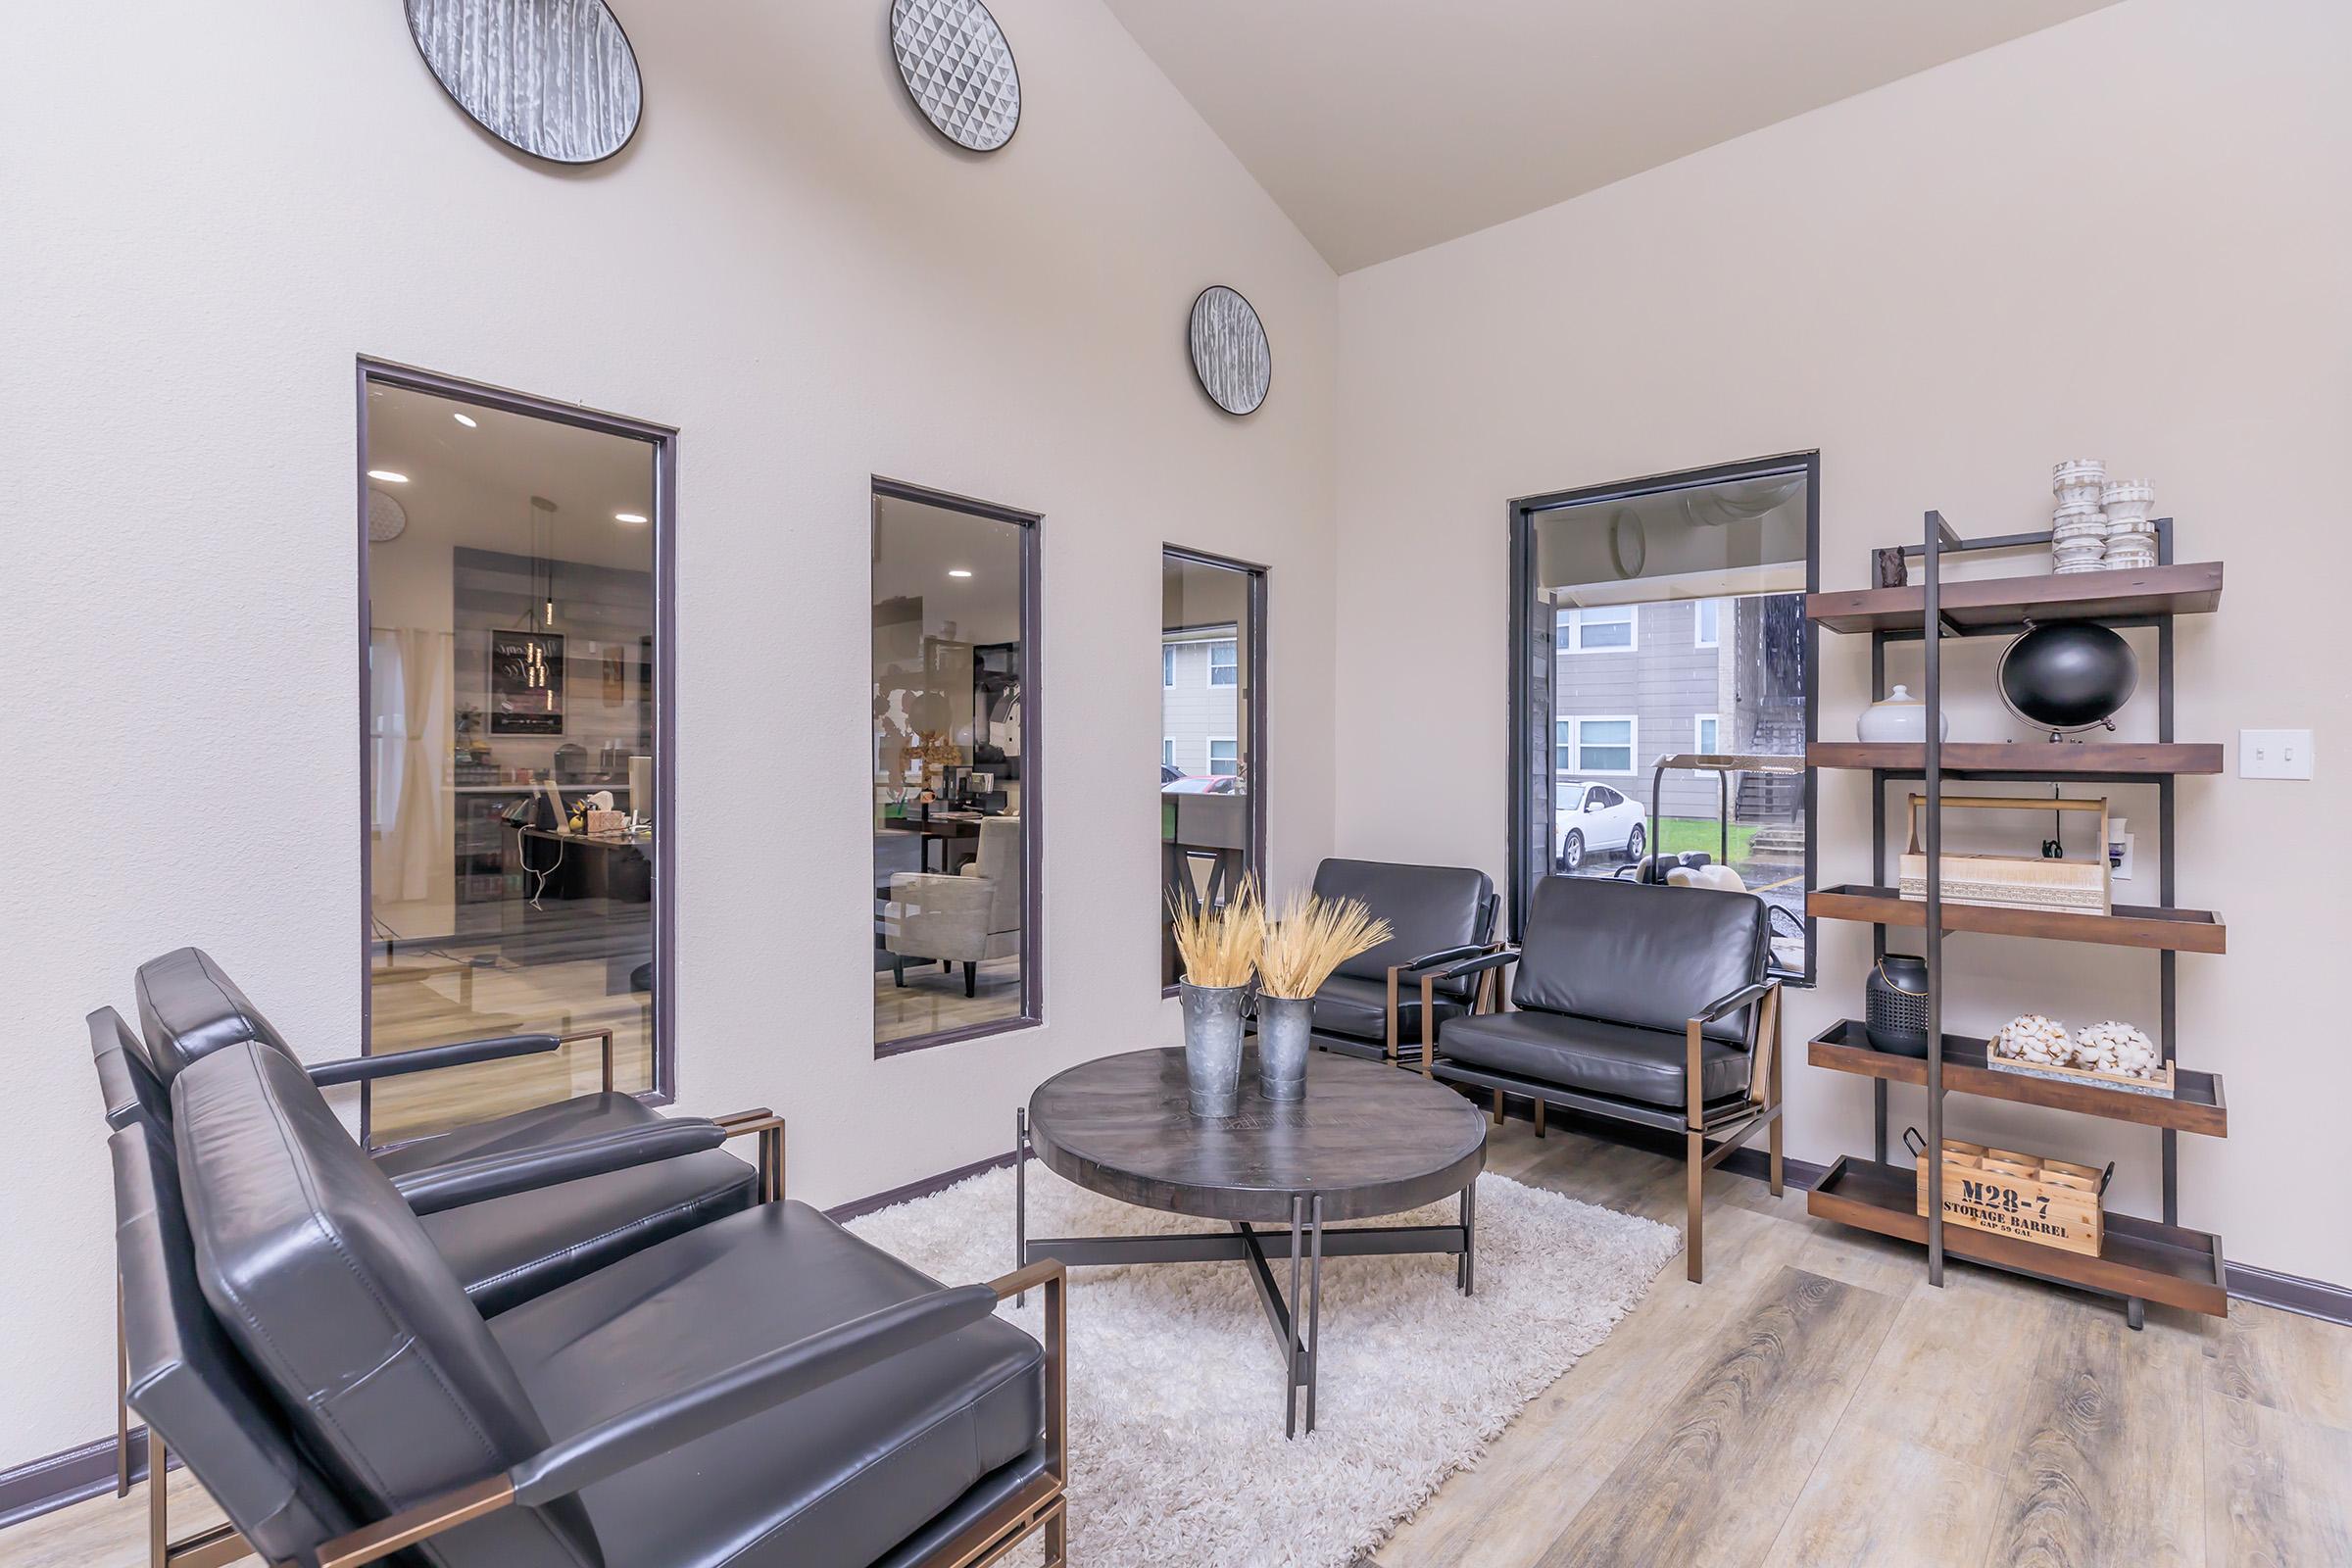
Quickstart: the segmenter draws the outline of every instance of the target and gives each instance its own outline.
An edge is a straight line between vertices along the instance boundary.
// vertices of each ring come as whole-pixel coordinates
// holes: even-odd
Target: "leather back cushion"
[[[169,1141],[170,1094],[151,1067],[141,1042],[115,1008],[103,1006],[87,1015],[93,1061],[101,1089],[105,1117],[110,1127],[120,1129],[143,1120]]]
[[[235,1348],[225,1339],[201,1291],[181,1200],[172,1146],[142,1121],[114,1134],[110,1140],[116,1195],[118,1264],[123,1292],[123,1330],[129,1360],[129,1403],[201,1482],[266,1562],[306,1560],[319,1544],[355,1525],[333,1489],[300,1454],[284,1419]]]
[[[181,1071],[172,1088],[180,1174],[202,1288],[216,1314],[327,1475],[371,1516],[404,1509],[507,1469],[546,1446],[547,1432],[483,1320],[386,1176],[360,1151],[301,1068],[258,1041],[221,1048]],[[437,1551],[450,1564],[564,1568],[597,1561],[593,1533],[576,1498],[543,1509],[503,1511],[452,1535]]]
[[[1340,965],[1339,974],[1385,982],[1388,967],[1433,953],[1489,940],[1485,925],[1493,889],[1491,878],[1475,869],[1332,858],[1320,862],[1312,890],[1325,901],[1356,900],[1395,928],[1391,940]]]
[[[297,1060],[293,1049],[206,953],[192,946],[171,952],[140,966],[136,981],[137,1004],[151,1065],[167,1085],[191,1063],[224,1047],[256,1040]]]
[[[1769,916],[1763,901],[1751,893],[1646,885],[1613,879],[1553,876],[1539,883],[1532,901],[1513,990],[1514,1005],[1679,1032],[1707,1004],[1766,976]],[[1706,1037],[1737,1043],[1745,1039],[1748,1012],[1744,1009],[1706,1027]]]

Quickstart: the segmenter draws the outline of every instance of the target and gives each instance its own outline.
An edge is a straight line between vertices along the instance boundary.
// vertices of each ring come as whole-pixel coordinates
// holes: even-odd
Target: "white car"
[[[1615,788],[1598,783],[1564,780],[1555,786],[1555,812],[1559,841],[1556,863],[1560,873],[1576,873],[1589,855],[1620,852],[1628,861],[1638,860],[1645,851],[1646,835],[1643,808]]]

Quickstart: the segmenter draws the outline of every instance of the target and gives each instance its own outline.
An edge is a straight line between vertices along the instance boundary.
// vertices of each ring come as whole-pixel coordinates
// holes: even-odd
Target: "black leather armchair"
[[[1679,1133],[1685,1141],[1687,1274],[1694,1283],[1702,1277],[1702,1176],[1760,1127],[1769,1129],[1769,1186],[1782,1193],[1784,1156],[1780,985],[1768,976],[1770,929],[1766,905],[1753,894],[1561,876],[1538,884],[1521,946],[1453,964],[1438,974],[1456,981],[1516,968],[1507,1010],[1483,1011],[1446,1021],[1425,1073],[1492,1092],[1498,1126],[1507,1094],[1531,1099],[1540,1137],[1547,1104]]]
[[[719,1118],[663,1117],[631,1096],[606,1092],[520,1111],[378,1152],[374,1157],[480,1309],[499,1312],[660,1241],[783,1196],[783,1122],[764,1108]],[[119,1129],[141,1119],[171,1137],[170,1083],[192,1063],[227,1047],[255,1041],[294,1061],[292,1048],[207,954],[187,947],[142,965],[136,982],[144,1040],[110,1007],[89,1014],[92,1050],[109,1124]],[[555,1052],[557,1036],[523,1034],[299,1067],[316,1087],[343,1084]],[[127,1494],[133,1469],[128,1425],[118,1401],[117,1494]],[[757,1167],[722,1151],[721,1144],[744,1136],[756,1140]]]
[[[1441,977],[1444,967],[1488,952],[1499,907],[1489,876],[1474,869],[1333,858],[1319,864],[1312,891],[1327,902],[1352,899],[1392,925],[1391,940],[1342,964],[1314,996],[1310,1041],[1320,1049],[1369,1059],[1420,1061],[1439,1023],[1473,1009],[1484,977]]]
[[[1049,1562],[1063,1563],[1064,1306],[1061,1266],[1045,1262],[982,1287],[944,1288],[796,1202],[768,1202],[661,1243],[501,1313],[472,1303],[386,1175],[361,1152],[295,1062],[252,1042],[222,1049],[182,1070],[173,1083],[175,1150],[143,1120],[112,1135],[132,1404],[220,1502],[231,1525],[183,1548],[189,1568],[232,1561],[248,1545],[273,1564],[350,1568],[391,1557],[443,1568],[977,1568],[1044,1530]],[[1025,1289],[1045,1294],[1047,1345],[993,1317],[995,1302]]]

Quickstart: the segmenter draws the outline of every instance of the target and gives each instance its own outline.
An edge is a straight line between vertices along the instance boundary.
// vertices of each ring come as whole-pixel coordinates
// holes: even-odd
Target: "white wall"
[[[1059,1065],[1173,1033],[1157,985],[1158,803],[1142,768],[1157,748],[1160,543],[1168,539],[1271,564],[1275,872],[1298,877],[1329,849],[1334,278],[1106,11],[1068,0],[997,0],[1022,69],[1029,112],[1009,149],[984,161],[957,153],[915,118],[888,61],[878,4],[628,6],[648,87],[637,143],[610,166],[564,173],[510,156],[464,121],[415,56],[398,7],[272,2],[234,19],[152,2],[91,22],[74,8],[19,8],[6,56],[0,238],[0,425],[9,457],[0,636],[17,844],[0,897],[10,1084],[0,1099],[1,1316],[14,1349],[0,1374],[0,1468],[109,1430],[110,1196],[80,1017],[102,1002],[126,1006],[135,963],[186,941],[209,946],[289,1034],[320,1057],[348,1053],[361,990],[353,502],[354,357],[362,352],[679,426],[679,1065],[684,1105],[703,1112],[766,1102],[791,1117],[791,1186],[819,1204],[873,1192],[1005,1149],[1015,1102]],[[870,1042],[868,475],[879,472],[1043,513],[1047,1027],[876,1063]],[[1284,370],[1264,411],[1237,423],[1204,403],[1182,357],[1183,314],[1207,282],[1241,286],[1263,312]]]
[[[2338,80],[2352,53],[2352,11],[2335,0],[2134,0],[1764,130],[1542,213],[1341,279],[1339,735],[1390,732],[1410,711],[1416,743],[1339,776],[1338,835],[1343,854],[1504,866],[1505,499],[1809,447],[1822,450],[1823,585],[1867,585],[1869,548],[1916,538],[1925,508],[1979,535],[2047,525],[2050,464],[2082,453],[2154,479],[2185,559],[2228,563],[2222,613],[2180,623],[2179,736],[2233,743],[2239,726],[2315,726],[2322,771],[2313,784],[2189,779],[2180,787],[2181,903],[2218,908],[2230,923],[2229,956],[2180,958],[2182,1058],[2226,1074],[2232,1137],[2180,1140],[2183,1222],[2221,1231],[2232,1259],[2338,1282],[2352,1280],[2352,1231],[2334,1210],[2336,1116],[2352,1086],[2334,979],[2351,926],[2338,872],[2351,808],[2342,588],[2341,465],[2352,420],[2352,112]],[[1985,1032],[2018,1010],[2153,1021],[2155,959],[2123,952],[1964,937],[1954,941],[1953,1025]],[[1869,1147],[1866,1084],[1802,1066],[1801,1041],[1833,1017],[1858,1015],[1868,930],[1823,923],[1820,989],[1792,1006],[1791,1152],[1818,1161]],[[2119,1206],[2153,1211],[2156,1135],[1956,1096],[1954,1135],[2121,1161]],[[1820,788],[1823,879],[1865,879],[1868,781],[1827,773]],[[1866,642],[1824,639],[1821,736],[1844,739],[1869,693]],[[1982,702],[1954,717],[1961,738],[2019,733]],[[1989,650],[1971,650],[1951,679],[1984,682]],[[1922,1114],[1917,1096],[1897,1091],[1897,1126]],[[2120,807],[2152,829],[2144,795]]]

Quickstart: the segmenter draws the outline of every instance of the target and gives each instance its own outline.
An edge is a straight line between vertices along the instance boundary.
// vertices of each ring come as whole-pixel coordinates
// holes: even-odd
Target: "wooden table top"
[[[1292,1195],[1322,1195],[1326,1222],[1393,1214],[1452,1196],[1473,1181],[1485,1162],[1487,1121],[1480,1109],[1450,1088],[1384,1063],[1309,1051],[1305,1097],[1294,1102],[1268,1102],[1258,1093],[1254,1045],[1245,1048],[1239,1114],[1230,1118],[1194,1118],[1189,1111],[1182,1050],[1168,1047],[1107,1056],[1070,1068],[1040,1085],[1029,1104],[1031,1146],[1050,1170],[1090,1190],[1143,1206],[1206,1218],[1289,1226]]]

